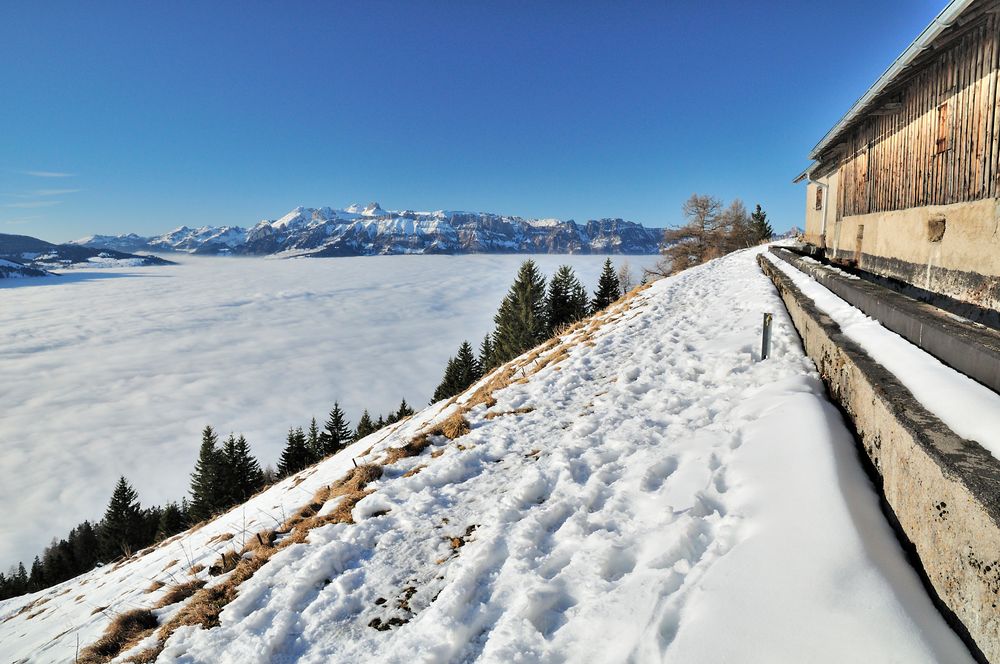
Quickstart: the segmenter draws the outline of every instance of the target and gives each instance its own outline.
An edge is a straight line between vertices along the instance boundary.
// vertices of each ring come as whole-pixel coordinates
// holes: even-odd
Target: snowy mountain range
[[[365,206],[353,205],[343,209],[298,207],[278,219],[261,221],[249,229],[231,226],[190,228],[183,226],[160,236],[147,237],[134,234],[87,236],[71,243],[76,245],[127,252],[144,251],[172,251],[217,255],[356,256],[360,255],[484,253],[655,254],[659,249],[663,231],[620,219],[591,220],[581,224],[572,220],[534,219],[480,212],[441,211],[429,212],[384,210],[377,202]]]

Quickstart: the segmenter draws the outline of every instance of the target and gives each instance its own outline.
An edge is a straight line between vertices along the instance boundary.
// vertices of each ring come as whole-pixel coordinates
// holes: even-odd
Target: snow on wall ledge
[[[919,393],[900,376],[907,368],[882,359],[891,357],[891,347],[874,345],[869,338],[843,331],[833,310],[844,303],[817,282],[781,259],[761,256],[760,263],[780,292],[810,356],[815,359],[831,393],[853,420],[863,447],[882,481],[882,491],[905,537],[913,544],[923,569],[939,597],[988,661],[1000,662],[1000,608],[996,607],[1000,581],[1000,509],[995,496],[1000,479],[1000,461],[979,443],[959,436],[949,426],[949,412],[938,397],[946,394],[958,402],[975,401],[975,388],[990,392],[977,384],[970,385],[968,398],[960,391],[939,390],[948,380],[940,376],[930,391],[923,385],[924,399],[933,392],[932,402],[921,402]],[[956,420],[964,426],[974,426],[975,410]],[[996,415],[983,407],[979,416],[986,419]]]
[[[964,662],[971,656],[934,608],[879,511],[877,496],[857,462],[851,437],[825,393],[772,286],[754,263],[756,251],[744,251],[655,283],[597,318],[498,370],[457,400],[434,406],[269,489],[225,515],[118,565],[101,568],[42,593],[0,603],[0,649],[11,661],[52,662],[73,659],[75,645],[95,642],[116,613],[161,604],[172,587],[192,579],[207,583],[194,597],[151,610],[160,625],[170,625],[204,594],[224,586],[266,548],[269,560],[253,567],[208,628],[191,624],[176,628],[162,644],[163,630],[140,633],[116,659],[159,650],[159,662],[504,662],[517,661]],[[754,355],[762,311],[775,311],[774,356],[762,363]],[[209,576],[224,553],[247,548],[236,571]],[[352,457],[366,469],[367,484],[357,484]]]

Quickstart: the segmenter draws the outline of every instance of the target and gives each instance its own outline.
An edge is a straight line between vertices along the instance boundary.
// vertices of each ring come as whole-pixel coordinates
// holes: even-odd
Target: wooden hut
[[[1000,84],[1000,0],[953,0],[809,154],[813,163],[795,182],[807,181],[806,241],[835,262],[847,263],[954,299],[994,309],[1000,308]]]

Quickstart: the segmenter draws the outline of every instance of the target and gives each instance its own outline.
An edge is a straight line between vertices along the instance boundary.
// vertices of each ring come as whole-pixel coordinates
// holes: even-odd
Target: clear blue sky
[[[807,152],[946,3],[942,0],[845,0],[839,3],[761,2],[436,2],[99,2],[5,2],[0,14],[0,231],[62,241],[92,233],[161,232],[182,224],[249,224],[284,213],[296,205],[337,207],[376,200],[388,208],[483,210],[529,216],[583,219],[615,215],[655,226],[679,222],[681,204],[693,191],[765,205],[778,229],[801,225],[804,191],[789,182],[806,164]]]

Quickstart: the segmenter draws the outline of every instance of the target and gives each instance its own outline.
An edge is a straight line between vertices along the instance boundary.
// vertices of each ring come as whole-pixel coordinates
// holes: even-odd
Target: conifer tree
[[[311,454],[306,445],[306,437],[301,427],[295,429],[289,428],[286,445],[282,452],[277,468],[278,476],[282,478],[299,471],[308,466],[311,461]]]
[[[222,454],[217,446],[218,438],[211,426],[206,426],[202,433],[202,440],[198,459],[191,477],[190,493],[191,497],[190,510],[190,517],[192,521],[197,522],[208,518],[221,508],[224,502],[223,477],[224,472]]]
[[[550,335],[562,328],[587,316],[588,297],[585,289],[570,266],[564,265],[558,268],[549,285],[545,303],[546,315]]]
[[[31,569],[28,584],[31,589],[36,591],[45,588],[45,583],[44,572],[42,564],[38,556],[35,556]]]
[[[359,440],[373,433],[377,430],[377,426],[373,421],[367,409],[365,409],[358,422],[358,424],[354,434],[354,441]]]
[[[117,483],[101,524],[100,533],[102,555],[105,560],[112,560],[122,554],[129,556],[141,543],[143,525],[142,520],[142,513],[138,500],[138,495],[123,475]]]
[[[611,261],[610,258],[607,258],[598,282],[598,287],[594,294],[594,297],[591,303],[591,311],[595,313],[604,309],[619,298],[621,296],[620,283]]]
[[[184,516],[180,508],[176,502],[168,502],[161,511],[155,540],[160,541],[182,531],[185,525]]]
[[[384,416],[380,414],[375,426],[377,431],[387,426],[387,422]]]
[[[352,439],[352,432],[344,411],[339,407],[339,403],[335,402],[333,408],[330,412],[323,431],[320,435],[320,440],[324,456],[335,454],[348,446]]]
[[[479,355],[478,360],[484,374],[499,365],[494,360],[494,351],[492,338],[492,334],[487,334],[481,343],[479,349]]]
[[[461,345],[457,355],[453,358],[449,358],[444,377],[435,392],[431,403],[459,394],[481,378],[483,374],[481,366],[474,353],[471,344],[465,340]]]
[[[324,445],[323,440],[318,428],[315,417],[312,417],[310,423],[306,436],[306,445],[310,452],[313,459],[318,460],[325,456]]]
[[[536,345],[547,337],[548,328],[545,315],[545,280],[533,260],[527,260],[521,266],[515,280],[500,306],[494,318],[496,325],[493,342],[494,346],[493,363],[497,365],[510,360]]]
[[[82,572],[90,570],[98,561],[99,549],[99,542],[97,533],[92,525],[89,521],[85,521],[75,529],[75,536],[72,538],[71,545],[73,549],[73,556],[77,564],[78,571]]]
[[[227,507],[244,502],[260,489],[263,485],[263,473],[257,460],[252,454],[248,443],[242,434],[237,438],[230,434],[222,449],[222,458],[224,463],[226,483],[225,488],[225,507]]]
[[[398,409],[395,414],[395,421],[399,421],[414,414],[415,412],[408,404],[405,398],[403,398]]]
[[[457,388],[458,382],[458,369],[456,359],[452,356],[447,362],[445,372],[441,382],[436,388],[431,400],[432,403],[449,398],[459,392]]]
[[[757,204],[755,210],[750,216],[750,232],[752,241],[757,244],[771,240],[774,234],[771,226],[767,219],[767,214],[762,208],[760,204]]]

